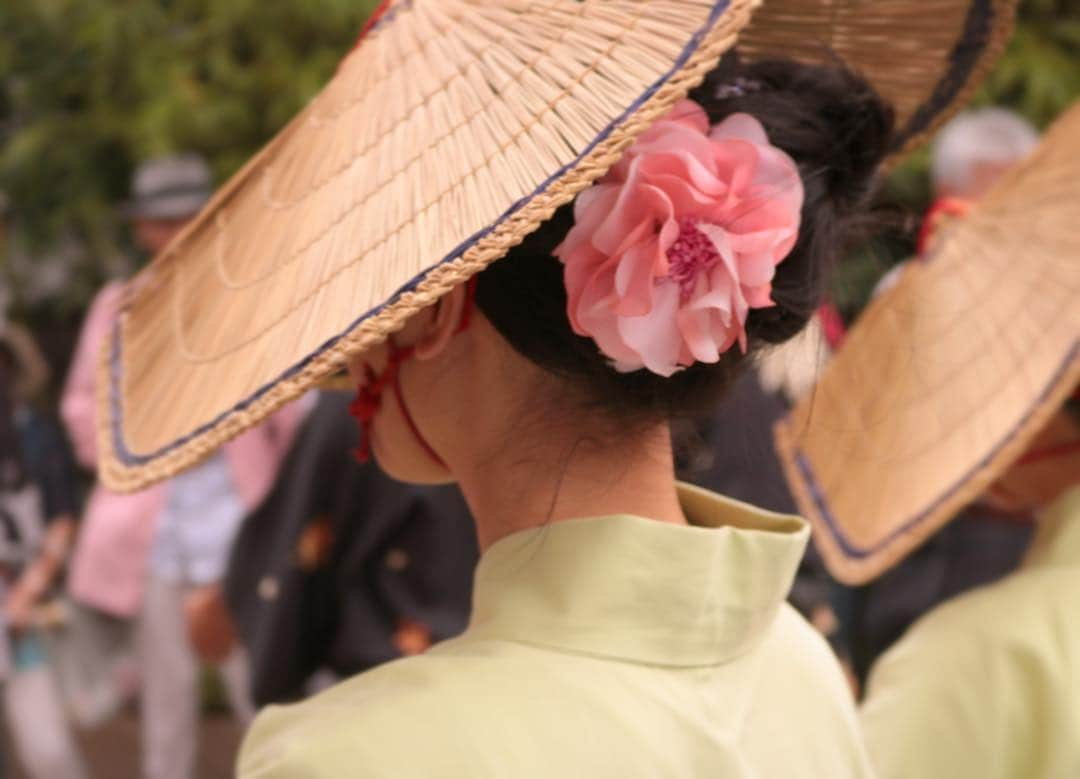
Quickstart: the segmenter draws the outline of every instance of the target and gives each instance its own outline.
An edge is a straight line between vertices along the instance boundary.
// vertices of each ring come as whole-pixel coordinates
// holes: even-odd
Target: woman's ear
[[[425,328],[424,334],[414,346],[416,359],[425,360],[431,359],[442,353],[458,331],[465,315],[465,307],[470,304],[467,292],[467,281],[459,284],[432,305],[433,317]]]

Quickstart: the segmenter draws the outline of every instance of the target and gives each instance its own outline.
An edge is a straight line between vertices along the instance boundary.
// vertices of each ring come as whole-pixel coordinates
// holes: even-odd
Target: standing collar
[[[1080,566],[1080,485],[1070,489],[1051,506],[1039,519],[1035,537],[1028,552],[1025,563],[1026,566]]]
[[[472,620],[464,638],[518,641],[563,651],[664,666],[695,666],[721,664],[749,650],[766,630],[789,591],[810,532],[806,523],[797,517],[766,512],[689,485],[679,485],[679,500],[691,526],[672,525],[628,514],[561,521],[504,537],[485,552],[477,569]]]

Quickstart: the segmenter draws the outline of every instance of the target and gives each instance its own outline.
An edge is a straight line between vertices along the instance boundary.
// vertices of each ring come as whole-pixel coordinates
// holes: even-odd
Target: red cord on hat
[[[969,213],[973,205],[971,201],[953,197],[942,197],[932,203],[924,218],[918,234],[916,246],[916,254],[921,258],[925,259],[931,243],[938,229],[950,219],[962,218]]]
[[[383,0],[371,14],[368,18],[353,48],[358,47],[372,29],[389,9],[393,0]]]
[[[847,337],[847,331],[841,315],[835,304],[830,301],[825,301],[818,307],[817,314],[824,334],[825,340],[832,351],[837,351]]]
[[[354,454],[358,462],[367,463],[371,457],[371,433],[375,417],[381,406],[383,392],[388,385],[392,386],[407,422],[424,448],[437,462],[442,462],[422,437],[418,435],[415,424],[405,405],[401,401],[401,395],[397,378],[400,365],[413,356],[415,348],[399,348],[390,341],[391,349],[386,366],[380,374],[376,375],[370,367],[365,367],[366,381],[359,388],[356,396],[349,407],[349,412],[358,422],[361,428],[361,438],[359,446]]]
[[[358,389],[356,396],[349,406],[349,414],[356,419],[360,427],[360,444],[353,453],[358,462],[364,464],[371,460],[371,435],[375,418],[380,408],[384,391],[390,387],[411,433],[432,461],[446,469],[446,464],[430,445],[419,429],[405,401],[398,378],[400,366],[415,355],[415,347],[399,347],[390,339],[390,351],[386,365],[378,375],[369,366],[365,366],[366,380]],[[453,335],[458,334],[469,327],[475,298],[476,278],[472,277],[467,284],[467,296],[461,319]]]
[[[393,0],[382,0],[378,7],[371,13],[364,25],[354,45],[349,54],[355,51],[363,42],[371,31],[378,23],[381,18],[390,10]],[[337,65],[338,72],[347,60],[349,55],[346,55]]]

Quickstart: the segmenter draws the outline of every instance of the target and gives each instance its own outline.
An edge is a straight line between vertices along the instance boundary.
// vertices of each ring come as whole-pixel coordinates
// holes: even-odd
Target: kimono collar
[[[490,547],[481,559],[476,575],[473,614],[467,635],[472,638],[514,641],[569,652],[662,666],[703,666],[723,663],[749,650],[768,628],[789,591],[809,536],[808,524],[797,517],[766,512],[692,486],[679,485],[679,497],[690,526],[677,526],[626,514],[564,521],[507,536]]]

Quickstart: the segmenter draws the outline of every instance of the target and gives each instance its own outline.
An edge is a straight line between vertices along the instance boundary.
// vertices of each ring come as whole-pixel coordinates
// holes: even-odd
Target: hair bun
[[[893,115],[868,84],[842,66],[824,67],[774,60],[742,65],[731,55],[690,96],[706,111],[710,124],[717,125],[733,113],[744,112],[760,120],[772,145],[785,151],[797,165],[805,190],[796,245],[776,268],[770,293],[775,306],[751,309],[745,324],[750,349],[729,348],[716,363],[697,362],[667,377],[645,370],[617,372],[592,338],[581,336],[571,327],[563,265],[552,255],[575,225],[573,205],[566,205],[502,259],[477,276],[476,305],[513,350],[562,381],[588,409],[609,412],[625,430],[644,420],[699,413],[711,407],[748,358],[761,344],[783,342],[803,328],[819,304],[831,264],[843,252],[854,227],[868,224],[865,208],[877,167],[888,148]]]
[[[797,164],[806,189],[799,243],[785,261],[778,266],[773,284],[774,307],[751,311],[747,331],[765,343],[780,343],[800,331],[820,304],[831,268],[853,238],[874,223],[868,210],[878,168],[890,148],[895,114],[866,81],[842,66],[803,65],[790,60],[770,59],[745,64],[731,53],[691,95],[705,107],[714,123],[735,112],[751,113],[763,123],[771,143],[787,152]],[[742,89],[728,89],[730,84],[743,84]]]
[[[758,117],[769,133],[770,141],[786,151],[798,163],[807,187],[815,187],[839,208],[859,208],[867,195],[877,169],[891,147],[894,123],[893,109],[857,74],[841,66],[804,65],[789,60],[769,59],[743,65],[735,54],[730,54],[692,95],[708,109],[714,122],[731,113],[742,111]],[[753,88],[734,90],[726,88],[732,84],[750,84]]]

